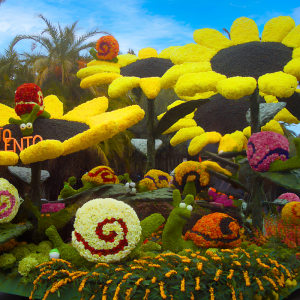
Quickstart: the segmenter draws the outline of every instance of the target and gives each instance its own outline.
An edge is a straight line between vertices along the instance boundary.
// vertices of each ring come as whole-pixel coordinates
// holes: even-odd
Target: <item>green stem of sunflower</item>
[[[264,179],[257,174],[252,177],[252,186],[251,190],[252,198],[252,224],[254,228],[258,229],[263,230],[262,202],[261,202],[263,183]],[[258,86],[250,98],[250,104],[251,126],[251,135],[261,131],[260,122],[260,113],[259,108],[260,98]]]
[[[156,99],[149,99],[147,98],[148,107],[147,114],[147,163],[146,172],[147,172],[152,169],[155,169],[155,144],[154,125],[154,100]]]

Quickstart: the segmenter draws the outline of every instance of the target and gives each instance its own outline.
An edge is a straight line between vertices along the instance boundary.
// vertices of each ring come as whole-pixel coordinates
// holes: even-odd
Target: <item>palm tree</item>
[[[30,39],[34,41],[32,51],[34,50],[37,45],[36,43],[40,44],[46,52],[46,55],[40,53],[32,54],[25,52],[22,54],[33,67],[32,71],[37,74],[35,82],[36,84],[41,85],[48,75],[51,73],[57,72],[61,70],[62,76],[61,82],[64,84],[66,78],[68,82],[68,74],[77,62],[79,56],[79,52],[88,48],[93,47],[96,43],[96,41],[83,44],[88,38],[100,33],[108,34],[106,31],[99,31],[98,28],[83,35],[76,39],[75,33],[78,29],[76,27],[78,20],[70,26],[66,26],[63,30],[58,22],[58,28],[54,27],[43,15],[39,14],[38,17],[45,21],[47,28],[39,35],[19,35],[15,37],[13,46],[23,39]],[[51,38],[43,36],[46,32]]]
[[[0,5],[6,1],[7,0],[0,0]]]

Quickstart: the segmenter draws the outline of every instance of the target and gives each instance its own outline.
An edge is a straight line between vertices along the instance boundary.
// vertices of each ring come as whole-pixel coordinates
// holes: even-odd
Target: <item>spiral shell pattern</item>
[[[133,209],[128,205],[121,201],[110,198],[105,198],[101,199],[95,199],[90,201],[85,204],[77,211],[74,226],[74,230],[72,233],[72,244],[84,258],[92,262],[116,262],[127,256],[134,248],[140,239],[141,233],[141,228],[139,218]]]
[[[96,44],[97,56],[99,59],[104,60],[111,60],[117,56],[119,52],[119,45],[117,41],[113,36],[109,35],[108,36],[104,36],[99,39]]]
[[[0,178],[0,224],[3,223],[7,223],[11,221],[16,215],[18,211],[20,205],[20,201],[17,189],[6,180],[7,179]]]
[[[283,162],[289,158],[289,142],[285,137],[278,133],[265,131],[266,132],[261,132],[252,134],[248,141],[247,148],[247,157],[250,165],[253,170],[261,172],[268,171],[270,164],[276,160],[281,159]]]
[[[26,83],[18,87],[15,93],[15,112],[16,112],[18,116],[20,116],[26,113],[30,113],[35,105],[37,104],[41,107],[37,115],[38,117],[44,110],[44,106],[43,95],[41,90],[40,87],[35,84],[31,83]]]
[[[106,166],[99,166],[94,168],[89,172],[87,173],[82,176],[82,182],[90,182],[98,185],[105,184],[118,184],[119,182],[118,178],[114,173],[114,171],[110,168]]]

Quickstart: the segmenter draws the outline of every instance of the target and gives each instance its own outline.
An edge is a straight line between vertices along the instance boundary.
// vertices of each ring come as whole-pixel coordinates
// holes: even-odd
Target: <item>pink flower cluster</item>
[[[9,197],[8,201],[10,202],[10,205],[8,209],[7,208],[7,203],[5,202],[1,204],[0,209],[0,219],[4,219],[8,217],[12,212],[14,208],[16,201],[15,197],[8,191],[0,191],[0,196],[4,196]]]
[[[57,212],[60,211],[60,210],[65,208],[65,204],[63,203],[47,203],[42,205],[41,213]]]
[[[252,134],[248,141],[247,150],[247,156],[250,165],[253,170],[263,172],[268,170],[271,163],[280,158],[283,161],[287,160],[289,155],[289,143],[287,139],[282,135],[278,133],[265,131]]]
[[[213,197],[213,202],[210,203],[217,205],[232,206],[233,206],[233,200],[229,198],[228,197],[227,195],[223,194],[218,194],[215,189],[209,188],[208,193],[209,196]]]
[[[292,201],[300,202],[300,199],[296,194],[292,193],[285,193],[281,195],[277,198],[280,199],[284,199],[288,201],[289,202],[294,202]],[[277,211],[280,212],[281,212],[283,207],[281,207],[277,206]]]

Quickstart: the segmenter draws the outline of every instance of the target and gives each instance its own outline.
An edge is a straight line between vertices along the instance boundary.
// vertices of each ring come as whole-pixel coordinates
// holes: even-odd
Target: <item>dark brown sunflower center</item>
[[[211,60],[212,70],[228,77],[240,76],[247,77],[253,77],[257,79],[261,76],[267,73],[271,73],[281,71],[283,71],[284,66],[292,59],[292,53],[293,49],[286,46],[281,43],[275,42],[251,42],[243,44],[237,45],[219,51]]]
[[[172,67],[174,65],[170,59],[156,58],[148,58],[146,59],[142,59],[128,65],[120,69],[120,74],[123,76],[135,76],[140,78],[155,77],[162,77],[166,71]]]

